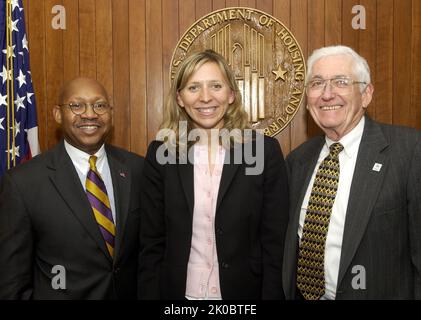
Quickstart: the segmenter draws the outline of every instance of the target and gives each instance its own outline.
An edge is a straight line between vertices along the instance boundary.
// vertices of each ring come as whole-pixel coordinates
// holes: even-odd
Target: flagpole
[[[9,0],[10,28],[9,26],[10,33],[10,37],[9,37],[11,53],[10,54],[11,76],[10,83],[11,81],[11,97],[12,103],[11,102],[12,109],[11,107],[12,115],[12,154],[13,166],[16,166],[16,162],[15,133],[15,117],[14,96],[14,71],[13,50],[13,35],[12,20],[13,9],[12,5],[11,0]]]
[[[7,122],[6,126],[7,132],[7,148],[6,152],[7,156],[7,169],[10,169],[11,166],[10,161],[10,92],[9,71],[10,67],[9,64],[10,63],[8,55],[8,49],[10,33],[9,31],[10,29],[10,22],[9,18],[10,14],[10,0],[7,0],[6,5],[6,73],[6,77],[7,99]]]

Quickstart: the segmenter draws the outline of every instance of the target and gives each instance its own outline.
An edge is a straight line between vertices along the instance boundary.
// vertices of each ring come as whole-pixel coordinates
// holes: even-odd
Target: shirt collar
[[[338,141],[339,142],[343,145],[344,149],[344,154],[349,158],[357,154],[359,146],[363,133],[365,122],[365,117],[363,116],[357,125],[348,133]],[[329,148],[331,144],[335,143],[336,141],[331,140],[331,139],[326,136],[325,138],[327,147]]]
[[[89,170],[89,159],[91,155],[73,146],[64,139],[64,144],[65,148],[71,159],[73,163],[82,173],[86,174]],[[103,144],[99,150],[94,154],[98,158],[96,163],[99,171],[106,158],[105,145]]]

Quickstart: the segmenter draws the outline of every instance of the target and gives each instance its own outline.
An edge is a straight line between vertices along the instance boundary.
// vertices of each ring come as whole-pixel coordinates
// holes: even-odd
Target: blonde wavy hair
[[[234,129],[240,129],[235,131],[242,131],[249,128],[248,116],[243,107],[241,94],[236,81],[234,73],[224,58],[224,57],[212,50],[205,50],[205,51],[194,53],[185,58],[180,65],[174,77],[164,108],[163,120],[159,129],[169,130],[177,134],[169,138],[166,142],[179,147],[184,139],[179,138],[183,136],[182,132],[180,136],[180,121],[187,121],[187,136],[194,127],[192,120],[185,110],[186,109],[179,106],[177,100],[177,93],[184,89],[192,75],[204,64],[209,62],[216,63],[221,71],[230,88],[234,93],[235,97],[233,103],[229,105],[223,118],[224,122],[223,129],[230,131]],[[234,135],[231,139],[231,146],[233,142],[244,142],[244,138]],[[190,147],[194,142],[189,141],[187,147]]]

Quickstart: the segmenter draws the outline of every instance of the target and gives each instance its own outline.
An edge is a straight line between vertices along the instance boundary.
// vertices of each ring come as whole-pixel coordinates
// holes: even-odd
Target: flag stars
[[[3,106],[7,106],[7,102],[6,97],[7,99],[7,93],[6,95],[2,95],[0,92],[0,106],[5,105]]]
[[[14,160],[17,158],[15,157],[20,157],[19,151],[20,147],[21,146],[15,146],[13,147],[11,148],[13,149],[7,150],[6,148],[5,152],[11,155],[12,160]]]
[[[8,46],[7,49],[2,50],[3,53],[7,54],[7,58],[10,58],[11,56],[16,57],[14,53],[14,49],[16,45],[11,46],[13,47]]]
[[[19,94],[16,95],[17,97],[15,101],[15,105],[17,106],[17,110],[16,111],[18,112],[20,108],[24,108],[25,110],[24,100],[26,99],[25,95],[24,97],[20,97]]]
[[[11,1],[12,7],[12,13],[17,7],[20,11],[24,10],[19,6],[19,0],[13,0]]]
[[[27,93],[27,99],[28,103],[32,105],[31,97],[35,94],[34,93],[28,92]]]
[[[17,27],[17,25],[20,19],[19,19],[12,21],[10,25],[10,27],[12,30],[13,31],[19,32],[17,31],[19,31]]]
[[[23,37],[22,42],[22,48],[27,50],[28,51],[29,51],[27,38],[26,37],[26,33]]]
[[[2,82],[3,84],[8,80],[12,79],[12,75],[11,70],[7,71],[4,65],[3,66],[3,70],[1,74],[0,72],[0,76],[1,76],[3,80]]]
[[[25,84],[26,84],[26,78],[24,74],[23,75],[21,68],[19,71],[19,75],[16,79],[18,82],[19,80],[19,87],[20,89],[22,85]]]
[[[14,133],[15,131],[15,138],[20,132],[20,122],[17,122],[15,119]],[[12,127],[11,129],[13,129]]]
[[[3,117],[4,118],[0,118],[0,129],[3,130],[4,130],[4,128],[2,124],[5,118]]]

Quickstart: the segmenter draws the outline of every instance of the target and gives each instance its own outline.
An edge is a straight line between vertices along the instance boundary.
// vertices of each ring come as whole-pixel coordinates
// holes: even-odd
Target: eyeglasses
[[[309,81],[306,86],[306,90],[307,96],[311,98],[318,97],[322,94],[326,87],[329,82],[331,86],[331,91],[337,94],[342,95],[347,95],[353,93],[353,84],[366,84],[366,82],[359,81],[355,81],[348,77],[334,77],[336,78],[324,79],[316,79]]]
[[[74,102],[71,103],[58,105],[61,106],[65,106],[69,107],[72,112],[76,115],[81,115],[85,113],[87,109],[88,105],[92,106],[93,111],[98,115],[102,115],[106,113],[113,108],[108,103],[104,102],[99,102],[91,104],[92,103],[78,102],[76,103]]]

